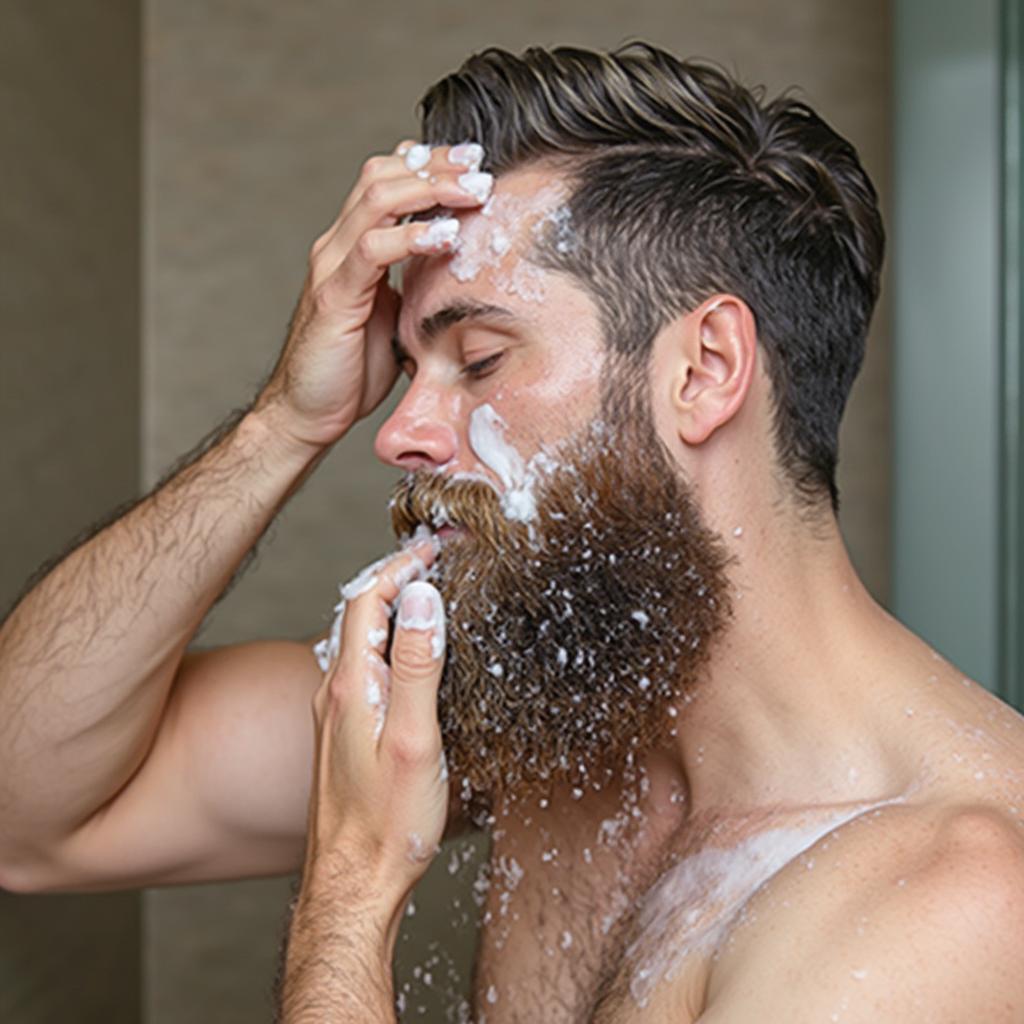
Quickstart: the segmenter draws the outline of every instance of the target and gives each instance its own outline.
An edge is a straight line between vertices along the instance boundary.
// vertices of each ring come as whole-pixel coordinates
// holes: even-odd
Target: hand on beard
[[[361,904],[395,924],[407,895],[437,851],[447,818],[448,785],[437,713],[437,692],[444,660],[445,636],[444,609],[440,595],[431,584],[415,579],[434,558],[434,549],[428,541],[413,545],[380,565],[372,586],[349,601],[344,614],[339,655],[314,698],[316,761],[312,791],[304,884],[325,874],[351,879],[351,890]],[[390,616],[397,601],[397,613],[389,658],[387,650]]]

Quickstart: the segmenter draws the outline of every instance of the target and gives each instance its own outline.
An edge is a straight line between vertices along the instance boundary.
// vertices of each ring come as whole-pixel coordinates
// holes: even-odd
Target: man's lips
[[[434,532],[437,537],[443,540],[449,539],[454,536],[464,535],[468,532],[464,526],[458,525],[447,524],[437,528]]]

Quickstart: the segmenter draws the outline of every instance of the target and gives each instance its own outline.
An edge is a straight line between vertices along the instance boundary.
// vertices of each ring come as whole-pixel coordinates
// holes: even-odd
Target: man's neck
[[[912,701],[913,687],[907,685],[907,665],[920,663],[922,685],[927,677],[930,651],[873,601],[853,569],[836,528],[819,530],[816,537],[746,536],[733,572],[733,620],[711,657],[705,678],[680,708],[672,761],[684,779],[690,817],[759,815],[773,809],[824,807],[890,798],[911,785],[910,767],[900,752],[898,729],[906,702]]]

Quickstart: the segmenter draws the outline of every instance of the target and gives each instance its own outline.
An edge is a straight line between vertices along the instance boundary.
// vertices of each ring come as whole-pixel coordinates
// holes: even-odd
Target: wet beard
[[[537,516],[528,524],[507,520],[494,489],[482,481],[417,472],[402,481],[392,501],[393,522],[399,537],[411,533],[419,524],[460,526],[461,531],[446,541],[437,563],[437,581],[448,610],[448,649],[439,698],[439,715],[449,766],[468,806],[497,798],[547,794],[555,784],[567,784],[576,796],[603,785],[667,738],[675,728],[677,709],[697,683],[714,639],[728,618],[727,553],[721,539],[702,522],[696,500],[646,416],[640,424],[611,431],[599,424],[557,449],[554,468],[537,484]]]

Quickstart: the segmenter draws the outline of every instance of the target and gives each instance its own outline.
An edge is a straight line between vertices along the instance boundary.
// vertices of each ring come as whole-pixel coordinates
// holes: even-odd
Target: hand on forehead
[[[458,220],[458,233],[453,253],[413,257],[403,268],[403,305],[408,313],[417,315],[430,294],[440,287],[448,288],[457,283],[472,286],[474,292],[481,288],[532,303],[544,301],[546,271],[529,260],[536,244],[551,232],[554,244],[571,245],[571,226],[566,205],[567,190],[560,178],[550,170],[532,168],[508,173],[495,181],[492,196],[482,208],[462,211],[444,211],[438,218]]]

